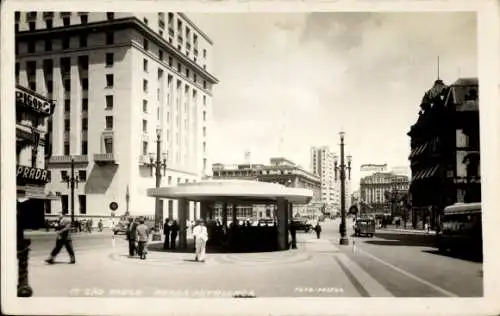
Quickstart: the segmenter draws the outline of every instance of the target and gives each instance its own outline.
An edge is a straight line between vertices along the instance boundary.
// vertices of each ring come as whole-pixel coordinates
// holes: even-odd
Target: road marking
[[[459,297],[459,295],[455,294],[444,289],[436,285],[417,276],[408,272],[389,263],[381,259],[362,249],[358,247],[358,251],[371,258],[383,264],[404,275],[412,279],[430,287],[439,292],[447,296],[452,297]]]
[[[352,275],[347,274],[350,280],[360,293],[362,296],[366,296],[363,292],[367,292],[368,296],[373,297],[394,297],[394,295],[378,282],[357,264],[352,260],[348,258],[346,254],[340,253],[334,256],[334,257],[338,262],[342,269],[344,266]]]

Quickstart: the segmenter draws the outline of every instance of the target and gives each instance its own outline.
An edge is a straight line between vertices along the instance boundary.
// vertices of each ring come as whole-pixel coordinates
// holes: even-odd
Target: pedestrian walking
[[[144,218],[141,218],[139,222],[140,222],[136,229],[136,238],[138,242],[138,253],[139,257],[143,260],[146,259],[147,251],[147,244],[149,236],[149,229],[145,223],[145,222]]]
[[[316,231],[317,239],[320,239],[320,235],[321,235],[322,228],[319,222],[320,221],[318,221],[315,226],[314,229]]]
[[[173,250],[177,249],[176,248],[176,239],[178,234],[179,228],[179,226],[176,220],[174,220],[170,228],[170,248]]]
[[[206,250],[206,243],[208,240],[208,232],[206,227],[203,221],[201,219],[193,229],[193,234],[195,238],[196,246],[196,255],[195,260],[201,262],[205,262]]]
[[[58,220],[57,233],[56,244],[51,253],[49,258],[45,260],[47,263],[52,264],[54,263],[54,259],[58,254],[64,245],[70,257],[70,263],[72,264],[76,263],[74,250],[73,248],[71,234],[71,221],[67,218],[65,218],[62,212],[58,215],[59,222]]]
[[[169,218],[168,217],[165,221],[163,229],[163,232],[165,236],[164,244],[163,249],[165,250],[169,248],[170,244],[170,240],[171,228],[172,224]]]
[[[103,231],[103,223],[101,218],[98,223],[98,227],[100,233],[101,232]]]
[[[136,233],[137,223],[132,219],[134,218],[129,218],[129,224],[128,224],[126,236],[128,241],[129,247],[129,256],[132,257],[135,255],[136,251]]]
[[[297,249],[296,240],[296,226],[295,222],[292,221],[290,224],[290,229],[289,227],[290,232],[291,242],[291,248],[293,249]]]

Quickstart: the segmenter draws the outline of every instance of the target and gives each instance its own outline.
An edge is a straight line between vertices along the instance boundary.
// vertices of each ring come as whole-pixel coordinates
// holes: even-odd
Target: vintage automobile
[[[371,218],[360,218],[356,220],[354,227],[354,232],[355,236],[362,236],[362,235],[366,236],[373,237],[375,232],[375,228],[376,224],[375,225],[375,220]]]
[[[307,219],[299,218],[295,218],[291,221],[291,225],[294,225],[295,229],[298,230],[306,232],[306,233],[310,231],[313,227],[309,222]]]

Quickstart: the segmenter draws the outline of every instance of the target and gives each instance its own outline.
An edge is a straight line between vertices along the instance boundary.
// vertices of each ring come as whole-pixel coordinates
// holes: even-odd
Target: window
[[[78,174],[79,181],[83,181],[83,182],[85,181],[87,177],[86,174],[86,170],[80,170],[79,169]]]
[[[158,80],[161,80],[163,77],[164,71],[162,69],[158,68],[157,77],[158,75]],[[159,92],[159,89],[158,90]]]
[[[203,111],[203,121],[206,121],[206,111]]]
[[[82,118],[82,130],[87,131],[88,129],[88,119],[86,118]]]
[[[87,24],[88,22],[88,16],[87,14],[84,14],[80,15],[80,18],[81,24]]]
[[[45,204],[46,205],[45,209],[45,213],[47,214],[51,214],[51,204],[50,202]]]
[[[36,22],[29,22],[29,30],[31,31],[35,31],[36,27]]]
[[[189,69],[186,68],[185,71],[186,69],[185,73],[186,71],[186,76],[189,80],[190,73]]]
[[[147,18],[143,18],[144,23],[147,25],[148,23],[148,19]]]
[[[170,67],[173,67],[173,58],[170,56],[169,55],[168,62]]]
[[[107,53],[106,56],[106,67],[112,67],[114,64],[114,54],[112,53]]]
[[[79,67],[83,70],[88,70],[89,64],[89,57],[86,55],[82,56],[78,56],[78,61]]]
[[[69,155],[70,150],[70,146],[68,142],[65,142],[64,145],[64,155]]]
[[[70,112],[70,107],[71,109],[70,103],[70,99],[65,99],[64,102],[64,111],[66,112]]]
[[[110,32],[106,33],[106,44],[109,45],[115,44],[114,43],[114,33]]]
[[[206,89],[207,89],[207,84],[205,79],[203,82],[203,88]]]
[[[68,195],[61,195],[61,199],[62,213],[64,214],[68,214],[69,211],[68,206]]]
[[[159,57],[160,61],[163,61],[164,56],[163,58],[164,54],[163,56],[163,51],[161,50],[159,50]]]
[[[110,20],[114,20],[114,16],[115,17],[113,12],[107,12],[107,19]]]
[[[69,49],[70,47],[70,39],[69,37],[65,37],[64,39],[63,37],[62,44],[62,48],[65,49]]]
[[[143,39],[143,47],[145,51],[146,49],[146,52],[149,48],[149,43],[147,39]]]
[[[83,99],[82,100],[82,111],[84,112],[88,111],[88,100],[89,99],[85,98]]]
[[[52,19],[48,19],[45,21],[46,27],[47,29],[51,29],[53,26],[53,21]]]
[[[19,83],[19,78],[20,68],[20,64],[18,63],[15,64],[15,69],[16,83]]]
[[[47,80],[46,83],[47,92],[49,93],[53,93],[53,81],[51,80]]]
[[[82,90],[87,91],[88,89],[88,78],[82,78],[81,80],[81,84]]]
[[[147,100],[143,100],[143,112],[146,113],[148,112],[148,102]]]
[[[146,141],[143,142],[142,154],[145,156],[147,155],[148,151],[148,142]]]
[[[64,130],[66,131],[70,131],[70,119],[65,119],[64,122]]]
[[[50,39],[46,39],[45,42],[45,51],[52,51],[52,41]]]
[[[193,75],[193,80],[196,84],[197,80],[197,75],[195,72]]]
[[[61,58],[60,61],[61,68],[61,72],[64,74],[68,73],[69,75],[71,65],[70,58]]]
[[[109,137],[108,137],[104,139],[105,150],[105,154],[106,153],[112,154],[113,152],[113,138]]]
[[[87,47],[87,35],[81,35],[80,38],[80,47],[82,48]]]
[[[63,20],[63,25],[66,26],[70,26],[70,18],[68,17],[64,17]]]
[[[203,58],[206,58],[207,54],[207,53],[206,49],[203,49]]]
[[[64,90],[68,92],[71,91],[71,83],[70,79],[66,79],[66,81],[65,79],[63,83],[64,87]]]
[[[86,214],[86,195],[78,195],[79,203],[79,208],[80,214]]]
[[[28,53],[34,53],[35,51],[35,43],[33,42],[28,42]]]
[[[206,142],[203,142],[202,146],[203,148],[203,153],[206,153]]]
[[[106,109],[112,109],[113,107],[113,95],[107,95],[106,98]]]
[[[21,15],[19,11],[16,11],[15,14],[15,21],[18,22],[20,21],[20,17]]]
[[[163,31],[161,28],[159,31],[160,36],[163,36]]]
[[[206,127],[203,127],[202,131],[203,129],[203,137],[206,137]]]
[[[82,155],[87,155],[88,153],[88,142],[86,141],[82,141],[82,145],[81,152]]]
[[[203,105],[206,105],[206,97],[204,94],[203,99]]]
[[[143,68],[144,72],[148,72],[148,61],[147,59],[143,59]]]
[[[15,31],[16,33],[19,32],[19,24],[17,21],[15,24]]]
[[[63,170],[59,173],[61,174],[61,178],[63,181],[68,179],[68,171],[64,170]]]
[[[113,116],[106,116],[105,119],[106,129],[113,129]]]
[[[107,74],[106,77],[106,87],[108,88],[112,88],[114,85],[114,79],[113,74]]]
[[[30,82],[29,83],[29,89],[34,90],[32,91],[36,91],[36,82],[34,81]]]
[[[177,71],[180,72],[181,72],[182,68],[181,64],[179,61],[177,64]]]
[[[148,82],[145,78],[143,81],[143,91],[147,93],[148,91]]]
[[[147,132],[147,120],[143,119],[142,124],[142,130],[143,132]]]

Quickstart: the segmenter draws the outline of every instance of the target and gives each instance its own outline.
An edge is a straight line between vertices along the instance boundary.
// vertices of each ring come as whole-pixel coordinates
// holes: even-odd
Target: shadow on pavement
[[[431,254],[459,259],[467,261],[470,261],[478,263],[482,263],[483,259],[481,254],[464,253],[452,252],[447,252],[445,253],[438,250],[424,250],[423,252]]]
[[[216,245],[206,245],[206,254],[227,253],[252,253],[273,252],[277,252],[280,250],[271,250],[263,248],[257,249],[226,249],[220,246]],[[153,252],[176,253],[194,253],[195,249],[194,242],[188,242],[186,249],[178,249],[180,248],[173,249],[163,249],[163,242],[152,243],[147,246],[148,250]],[[287,251],[286,249],[282,251]]]
[[[378,245],[393,246],[410,246],[431,247],[435,247],[437,242],[436,235],[409,234],[399,233],[386,233],[376,232],[375,237],[382,240],[365,240],[364,242],[368,244]]]

